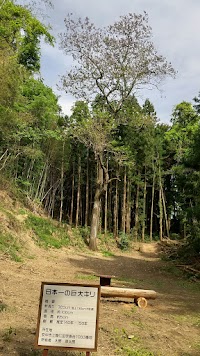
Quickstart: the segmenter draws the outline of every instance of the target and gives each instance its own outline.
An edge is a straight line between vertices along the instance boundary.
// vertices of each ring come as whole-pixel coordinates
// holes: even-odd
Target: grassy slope
[[[29,255],[29,247],[35,245],[44,248],[58,248],[70,246],[76,248],[87,251],[88,249],[87,245],[89,234],[89,228],[86,227],[77,229],[69,227],[67,224],[60,224],[56,221],[47,217],[41,208],[32,202],[28,201],[22,196],[18,196],[12,191],[0,189],[0,254],[8,257],[17,262],[20,262],[25,256]],[[99,248],[103,255],[108,256],[112,256],[111,249],[116,250],[116,245],[114,240],[109,236],[105,237],[103,236],[99,238]]]

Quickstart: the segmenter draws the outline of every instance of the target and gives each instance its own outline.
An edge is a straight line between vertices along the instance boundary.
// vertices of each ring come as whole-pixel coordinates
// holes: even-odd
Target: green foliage
[[[77,248],[82,250],[83,249],[88,245],[87,237],[89,232],[89,228],[87,227],[83,227],[78,228],[71,228],[71,230],[73,234],[73,239],[71,239],[71,242],[70,242],[73,247],[77,247]]]
[[[178,315],[174,316],[174,319],[178,321],[178,322],[183,324],[186,323],[196,327],[200,327],[200,319],[199,314],[192,314],[194,315],[190,314],[185,314],[183,315]]]
[[[122,277],[118,278],[120,277],[116,278],[117,283],[121,283],[119,282],[123,283],[126,282],[124,283],[130,284],[132,285],[137,284],[141,282],[142,282],[142,280],[130,278],[124,277]]]
[[[135,335],[129,335],[125,329],[119,330],[120,329],[115,329],[114,331],[114,335],[115,341],[118,345],[118,349],[116,350],[116,354],[130,356],[156,356],[153,352],[146,350],[138,345],[140,341],[139,342],[139,338]]]
[[[88,226],[82,226],[84,227],[79,227],[78,229],[81,235],[82,236],[85,243],[88,244],[90,233],[90,227]]]
[[[183,272],[174,265],[172,264],[168,264],[164,267],[161,267],[161,270],[165,272],[169,273],[177,277],[183,277]]]
[[[7,305],[1,301],[0,302],[0,312],[2,312],[7,309]]]
[[[53,92],[51,88],[47,87],[40,79],[28,78],[23,84],[22,92],[25,102],[25,107],[23,107],[23,103],[17,106],[18,111],[23,111],[27,110],[32,116],[32,129],[35,129],[36,127],[41,130],[42,129],[48,130],[49,129],[55,129],[57,122],[58,114],[60,110],[58,103],[58,99]]]
[[[20,251],[21,249],[20,244],[16,239],[15,237],[8,233],[3,233],[1,230],[0,233],[0,253],[1,253],[8,256],[13,260],[16,262],[21,262]]]
[[[98,198],[101,203],[101,228],[104,229],[104,216],[105,192],[107,192],[107,234],[99,236],[98,247],[104,256],[110,257],[117,241],[111,235],[117,224],[121,230],[122,221],[126,213],[130,214],[131,221],[127,231],[132,230],[138,238],[141,234],[144,241],[149,232],[152,194],[154,194],[153,219],[153,240],[158,239],[161,212],[159,198],[159,191],[162,185],[163,195],[162,199],[166,206],[166,216],[171,219],[171,239],[177,240],[183,236],[188,241],[182,250],[182,257],[187,259],[192,255],[200,255],[200,130],[199,126],[200,112],[200,95],[194,99],[195,105],[185,102],[178,104],[172,114],[172,126],[156,123],[157,118],[154,106],[147,98],[141,106],[133,93],[135,82],[127,68],[135,70],[134,63],[138,66],[137,78],[149,80],[147,63],[144,54],[151,36],[147,16],[135,15],[122,16],[119,21],[99,32],[88,20],[76,22],[70,15],[66,22],[69,31],[63,37],[62,47],[71,52],[78,49],[74,54],[80,62],[63,82],[63,86],[79,94],[92,94],[99,93],[91,103],[79,99],[75,104],[70,117],[62,117],[58,99],[51,89],[33,75],[40,68],[40,41],[43,37],[50,45],[54,42],[48,28],[39,21],[27,7],[16,5],[15,1],[2,1],[0,11],[0,171],[4,173],[7,181],[6,186],[13,181],[18,188],[18,193],[23,192],[32,207],[37,202],[44,206],[49,215],[57,219],[75,220],[77,195],[80,183],[79,223],[85,224],[86,190],[90,191],[87,213],[91,214],[96,190],[99,188]],[[52,223],[46,223],[32,217],[26,223],[33,227],[39,243],[44,246],[60,247],[70,242],[66,230],[60,227],[57,231]],[[152,43],[149,66],[157,71],[150,70],[150,75],[174,74],[174,70],[161,56],[156,64],[150,60],[155,58],[154,47]],[[75,247],[83,248],[88,244],[90,236],[89,227],[83,227],[78,230],[72,229],[75,238],[70,243]],[[130,26],[129,37],[138,29],[138,53],[142,56],[140,61],[132,57],[131,44],[123,26],[124,21]],[[8,248],[5,241],[11,241],[13,236],[6,236],[3,247],[14,259],[18,259],[17,245],[13,244]],[[127,250],[131,244],[130,235],[120,233],[118,246],[122,250]],[[96,39],[104,52],[93,61],[91,55],[91,47],[100,54]],[[114,54],[118,53],[127,60],[126,66],[119,64]],[[17,222],[10,214],[9,221],[16,232]],[[166,234],[165,217],[163,213],[163,234]],[[74,41],[83,37],[83,33],[89,41]],[[123,194],[126,193],[126,209],[123,205]],[[128,46],[117,46],[118,39]],[[96,218],[96,228],[91,231],[98,231],[99,222]],[[100,56],[111,65],[106,67]],[[115,216],[115,201],[119,206]],[[2,190],[6,185],[1,181]],[[100,176],[96,176],[98,166]],[[82,65],[83,72],[78,72]],[[147,43],[143,42],[146,37]]]
[[[60,248],[64,246],[68,246],[70,241],[69,238],[66,228],[61,226],[55,226],[55,223],[49,219],[36,216],[33,215],[29,215],[26,221],[26,226],[34,231],[36,238],[37,243],[41,246],[47,248],[52,247],[56,248]]]
[[[98,281],[99,279],[98,277],[94,275],[84,274],[77,274],[76,277],[76,279],[83,280]]]
[[[118,245],[120,249],[124,251],[129,249],[130,245],[130,237],[129,235],[122,232],[120,232],[119,235]]]
[[[154,353],[147,350],[139,349],[133,349],[129,347],[124,347],[122,348],[123,352],[123,355],[128,356],[155,356],[155,354]]]
[[[70,123],[73,125],[84,123],[84,121],[90,118],[90,113],[87,102],[82,101],[76,101],[73,107],[72,108],[72,114],[70,117]]]
[[[105,235],[104,233],[98,234],[98,248],[101,253],[106,257],[110,257],[114,256],[114,252],[112,252],[116,250],[116,242],[114,238],[113,239],[113,235],[111,232],[107,232]]]
[[[48,44],[53,44],[53,38],[50,34],[47,27],[43,25],[40,21],[35,18],[28,9],[22,6],[14,4],[14,2],[6,0],[0,10],[0,37],[3,41],[2,40],[2,45],[8,44],[16,54],[18,59],[18,63],[22,65],[26,68],[31,71],[38,71],[40,68],[40,40],[43,36],[45,40]]]
[[[10,328],[4,332],[3,337],[2,336],[3,341],[4,341],[8,342],[12,340],[13,336],[17,335],[16,334],[16,329],[13,329],[10,325]]]
[[[199,255],[200,253],[200,222],[192,222],[190,226],[190,233],[188,235],[188,248],[190,249],[190,253],[196,255],[196,254]]]
[[[45,162],[46,156],[50,161],[51,157],[49,148],[61,139],[60,130],[57,125],[60,108],[57,102],[57,98],[52,91],[39,80],[33,78],[33,72],[39,71],[40,65],[40,39],[43,37],[48,43],[53,44],[53,38],[50,34],[47,27],[34,17],[28,8],[18,5],[13,1],[6,0],[1,4],[0,12],[0,83],[0,170],[3,170],[9,179],[14,180],[20,187],[22,191],[32,198],[38,198],[38,194],[37,188]],[[39,198],[43,198],[40,193]]]
[[[30,350],[29,352],[30,356],[40,356],[41,354],[42,353],[38,350]],[[21,355],[23,356],[23,354]]]
[[[116,255],[112,252],[107,250],[102,250],[101,252],[104,257],[113,257]]]
[[[170,235],[170,239],[173,240],[181,240],[182,238],[180,234],[176,233],[171,233]]]

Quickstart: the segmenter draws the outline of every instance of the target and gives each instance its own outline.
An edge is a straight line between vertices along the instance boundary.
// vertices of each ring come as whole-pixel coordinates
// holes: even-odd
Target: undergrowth
[[[70,242],[66,227],[60,226],[55,226],[55,224],[49,219],[37,216],[31,214],[27,217],[26,222],[26,224],[27,228],[32,229],[34,232],[35,236],[35,240],[38,244],[39,246],[47,248],[49,247],[60,248],[64,246],[68,246]]]
[[[113,334],[115,342],[118,345],[118,349],[116,350],[116,354],[120,355],[129,356],[155,356],[155,354],[154,353],[150,351],[140,347],[140,338],[134,335],[128,335],[127,331],[125,329],[119,330],[121,329],[115,329]]]
[[[0,312],[2,312],[6,310],[7,309],[7,305],[1,301],[0,302]]]
[[[21,262],[20,252],[21,248],[20,244],[14,236],[8,233],[4,233],[0,231],[0,252],[4,255],[8,256],[9,257],[13,260],[17,262]]]

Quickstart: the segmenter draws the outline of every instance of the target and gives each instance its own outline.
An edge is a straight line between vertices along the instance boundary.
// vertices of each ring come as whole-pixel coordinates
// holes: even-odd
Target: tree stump
[[[145,309],[147,305],[147,301],[146,298],[142,297],[137,298],[135,300],[135,304],[140,308]]]

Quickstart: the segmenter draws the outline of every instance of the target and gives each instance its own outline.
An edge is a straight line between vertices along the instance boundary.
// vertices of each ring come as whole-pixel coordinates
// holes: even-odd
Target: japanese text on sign
[[[38,347],[43,346],[46,348],[70,348],[91,350],[95,350],[97,342],[96,338],[97,332],[97,322],[99,295],[99,287],[97,286],[76,285],[60,284],[54,284],[42,283],[42,290],[38,325],[37,342]]]

